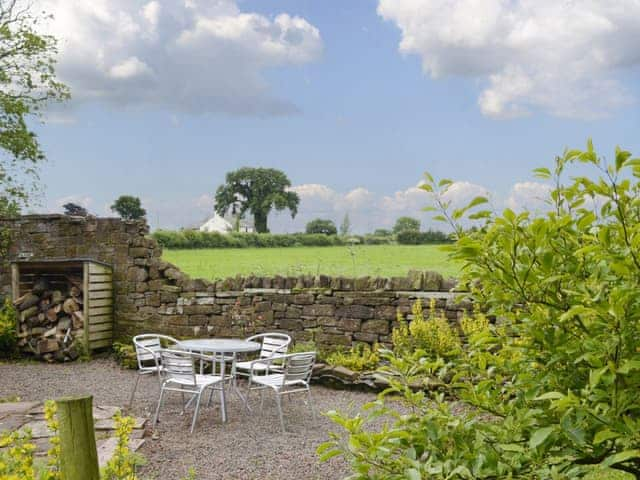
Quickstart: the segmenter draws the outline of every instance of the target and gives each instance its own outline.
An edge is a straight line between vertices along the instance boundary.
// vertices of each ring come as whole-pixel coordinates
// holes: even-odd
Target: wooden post
[[[57,415],[59,423],[60,451],[60,464],[62,477],[66,480],[99,480],[99,469],[92,410],[92,396],[76,398],[65,398],[57,400]]]

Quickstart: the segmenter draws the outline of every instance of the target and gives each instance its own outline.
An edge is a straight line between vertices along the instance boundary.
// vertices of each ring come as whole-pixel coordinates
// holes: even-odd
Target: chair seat
[[[196,386],[201,388],[205,388],[211,385],[221,382],[224,377],[211,375],[196,374],[195,379],[196,385],[195,385],[190,381],[186,379],[175,378],[171,378],[166,381],[166,383],[173,383],[185,386]]]
[[[261,385],[277,389],[288,386],[298,385],[302,385],[306,386],[306,383],[301,380],[290,380],[284,381],[284,374],[267,374],[269,375],[257,376],[252,377],[252,382]]]
[[[268,364],[261,362],[255,362],[252,366],[252,361],[243,361],[235,363],[236,369],[247,370],[260,371],[265,371],[269,368]],[[274,366],[272,364],[271,368],[272,370]]]

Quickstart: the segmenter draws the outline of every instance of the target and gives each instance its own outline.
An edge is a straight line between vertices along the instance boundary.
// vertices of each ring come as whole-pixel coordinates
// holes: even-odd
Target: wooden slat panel
[[[94,324],[90,324],[90,325],[89,329],[90,333],[101,332],[106,332],[104,331],[112,332],[113,328],[113,326],[112,322],[108,322],[110,323]]]
[[[89,292],[89,299],[93,300],[98,299],[112,298],[113,294],[111,290],[107,290],[105,291]],[[91,302],[92,305],[94,305],[94,302]]]
[[[113,323],[113,319],[112,315],[108,314],[110,315],[93,315],[89,317],[89,324],[92,325],[104,323]]]
[[[110,306],[114,303],[112,298],[106,298],[102,299],[90,300],[90,311],[92,311],[94,307],[101,307]]]
[[[111,339],[112,337],[112,332],[110,331],[105,331],[101,332],[89,333],[89,336],[90,342],[93,341],[98,340]]]
[[[88,298],[83,303],[84,332],[84,342],[85,346],[89,345],[89,315],[90,311]],[[89,283],[89,272],[86,263],[83,266],[83,281],[82,286],[83,294],[88,291]]]
[[[89,285],[89,291],[112,291],[113,288],[112,283],[108,282],[104,282],[100,283],[93,283]]]
[[[89,311],[89,316],[94,317],[98,315],[104,315],[106,314],[111,315],[112,313],[112,309],[111,305],[106,307],[91,307]]]
[[[91,275],[90,276],[90,283],[112,282],[112,275],[110,274],[93,274]]]
[[[109,347],[113,344],[111,339],[106,339],[108,340],[103,340],[95,341],[91,342],[89,348],[92,350],[100,348]]]
[[[111,272],[111,268],[104,265],[89,263],[89,273],[92,274],[102,274],[106,273],[110,274]]]

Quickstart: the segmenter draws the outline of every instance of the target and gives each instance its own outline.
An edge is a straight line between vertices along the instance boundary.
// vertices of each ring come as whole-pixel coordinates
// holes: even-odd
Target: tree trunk
[[[67,480],[99,480],[99,470],[92,410],[92,396],[76,398],[66,398],[57,400],[57,415],[59,423],[61,477]]]
[[[254,212],[254,223],[255,229],[257,233],[269,233],[267,225],[268,212]]]

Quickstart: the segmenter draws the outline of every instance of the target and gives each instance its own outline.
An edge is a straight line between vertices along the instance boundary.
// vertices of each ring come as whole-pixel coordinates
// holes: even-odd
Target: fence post
[[[92,410],[92,396],[75,398],[64,398],[57,400],[57,414],[59,425],[60,449],[60,465],[62,477],[66,480],[99,480],[99,470]]]

